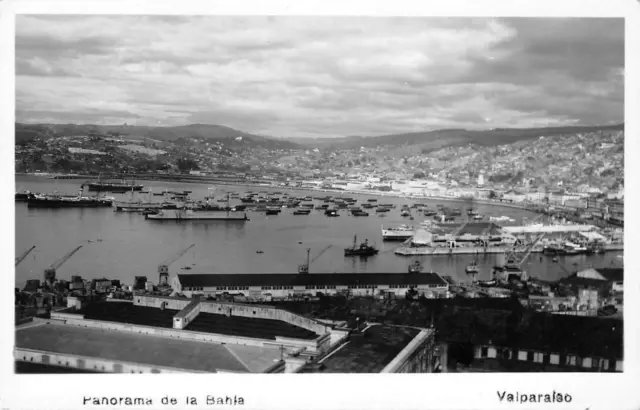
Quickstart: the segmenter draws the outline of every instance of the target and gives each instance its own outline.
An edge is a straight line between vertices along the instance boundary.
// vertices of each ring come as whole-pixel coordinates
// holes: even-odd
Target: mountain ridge
[[[374,148],[380,146],[415,146],[425,151],[435,150],[449,146],[465,145],[470,143],[489,146],[513,143],[542,136],[554,136],[587,132],[624,130],[624,123],[609,125],[549,127],[533,128],[498,128],[487,130],[469,130],[452,128],[420,132],[393,134],[378,136],[348,136],[344,137],[304,139],[300,138],[279,138],[252,134],[222,125],[212,124],[191,124],[179,126],[145,126],[123,125],[71,124],[38,124],[16,123],[16,141],[36,135],[49,134],[53,137],[57,135],[79,135],[96,134],[108,136],[113,135],[128,137],[146,138],[171,142],[185,138],[194,138],[212,141],[219,141],[230,146],[248,145],[270,149],[322,148],[331,149],[356,149],[361,147]]]

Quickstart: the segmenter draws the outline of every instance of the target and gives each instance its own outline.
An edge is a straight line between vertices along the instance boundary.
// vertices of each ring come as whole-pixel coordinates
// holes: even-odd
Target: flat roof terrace
[[[83,315],[86,319],[124,323],[147,326],[166,328],[172,328],[173,324],[173,317],[180,311],[173,309],[166,309],[162,310],[158,308],[134,305],[133,303],[123,302],[99,302],[90,304],[86,307],[76,312]]]
[[[248,337],[275,340],[276,336],[310,340],[319,336],[311,331],[282,321],[276,320],[237,316],[228,317],[224,315],[200,312],[196,317],[184,330],[221,334],[231,336]],[[87,319],[165,328],[173,328],[173,317],[180,311],[169,309],[162,310],[158,308],[141,306],[125,302],[103,302],[93,304],[78,312]]]
[[[188,371],[213,372],[223,371],[236,372],[262,372],[279,359],[281,354],[277,349],[243,347],[239,350],[230,350],[224,345],[180,339],[171,339],[155,336],[72,326],[59,324],[42,324],[42,325],[16,329],[16,348],[30,349],[59,354],[74,355],[177,369]]]
[[[234,336],[275,340],[277,336],[291,338],[311,340],[319,337],[316,333],[300,327],[278,320],[266,319],[237,316],[230,316],[201,312],[192,322],[187,325],[186,330],[211,333],[216,333]]]
[[[320,361],[321,366],[307,366],[300,373],[313,373],[317,372],[334,373],[380,373],[421,331],[417,329],[393,326],[375,325],[368,328],[362,335],[352,336],[350,341],[335,350]]]

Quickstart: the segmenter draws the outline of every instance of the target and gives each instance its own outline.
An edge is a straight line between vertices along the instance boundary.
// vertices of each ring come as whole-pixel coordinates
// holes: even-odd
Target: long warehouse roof
[[[256,274],[181,274],[177,275],[181,285],[191,287],[240,286],[286,286],[351,285],[423,285],[427,284],[442,285],[448,284],[438,273],[426,272],[428,273],[328,273],[306,274],[274,274],[270,273]]]

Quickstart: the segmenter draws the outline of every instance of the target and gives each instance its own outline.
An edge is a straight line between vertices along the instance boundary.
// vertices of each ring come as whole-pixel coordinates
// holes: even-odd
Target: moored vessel
[[[368,244],[368,240],[367,239],[359,245],[357,245],[357,236],[354,236],[354,241],[352,247],[344,249],[344,256],[372,256],[378,254],[379,251],[374,247]]]
[[[145,219],[152,220],[158,220],[162,221],[166,220],[181,221],[197,220],[202,221],[212,221],[216,220],[225,221],[239,221],[243,222],[249,220],[246,214],[241,215],[212,211],[197,211],[181,208],[183,209],[163,209],[154,214],[145,215]]]
[[[384,241],[405,241],[413,237],[415,233],[415,229],[406,225],[401,225],[394,228],[388,228],[386,229],[382,228],[382,236]]]
[[[73,196],[53,195],[39,194],[29,196],[27,200],[27,206],[30,208],[67,208],[90,207],[111,207],[113,202],[113,198],[102,198],[79,196]]]

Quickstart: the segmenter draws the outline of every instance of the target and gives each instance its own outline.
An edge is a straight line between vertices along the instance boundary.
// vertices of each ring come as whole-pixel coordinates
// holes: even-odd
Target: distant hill
[[[16,141],[32,138],[37,135],[62,136],[86,135],[92,133],[102,135],[120,135],[127,138],[140,139],[146,138],[170,142],[185,138],[194,138],[223,143],[228,148],[244,146],[260,147],[270,149],[294,149],[302,147],[332,149],[355,149],[362,147],[374,148],[378,146],[399,147],[408,146],[413,151],[420,150],[424,152],[440,149],[449,146],[459,146],[471,143],[489,146],[505,144],[546,136],[568,135],[578,133],[602,131],[618,131],[624,129],[624,124],[596,126],[497,129],[477,131],[460,129],[446,129],[431,131],[368,137],[360,136],[353,136],[333,138],[318,138],[312,139],[298,138],[278,139],[255,135],[221,125],[199,124],[172,127],[83,125],[73,124],[24,124],[16,123]],[[243,137],[238,142],[237,137]]]
[[[428,150],[435,150],[449,146],[457,146],[472,143],[489,146],[513,143],[518,141],[537,138],[541,136],[551,136],[575,134],[585,132],[608,131],[618,131],[624,129],[624,124],[617,125],[560,127],[497,129],[477,131],[460,129],[447,129],[423,132],[399,134],[371,137],[345,137],[339,138],[297,139],[299,143],[320,148],[349,149],[364,147],[374,148],[378,146],[387,146],[400,147],[404,145],[415,146],[419,149]]]
[[[299,148],[297,143],[286,140],[274,139],[262,136],[255,135],[240,131],[222,125],[195,124],[183,126],[165,127],[111,125],[73,124],[26,124],[16,123],[16,142],[38,135],[48,135],[52,137],[61,136],[76,136],[94,134],[106,136],[113,135],[119,135],[126,138],[141,139],[146,138],[170,142],[186,138],[194,138],[207,140],[211,142],[222,142],[228,148],[244,146],[260,147],[270,149],[292,149]],[[242,137],[239,141],[237,137]]]

